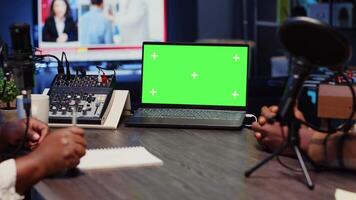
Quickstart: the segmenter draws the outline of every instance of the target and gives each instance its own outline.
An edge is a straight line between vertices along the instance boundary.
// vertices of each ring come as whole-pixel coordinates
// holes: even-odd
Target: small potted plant
[[[16,86],[15,81],[11,78],[10,80],[6,81],[6,84],[4,82],[4,75],[2,70],[0,70],[0,98],[1,104],[0,102],[0,107],[2,114],[2,120],[0,121],[4,122],[16,119],[17,114],[16,111],[16,98],[19,94],[19,91]],[[5,84],[5,91],[4,88],[4,84]]]

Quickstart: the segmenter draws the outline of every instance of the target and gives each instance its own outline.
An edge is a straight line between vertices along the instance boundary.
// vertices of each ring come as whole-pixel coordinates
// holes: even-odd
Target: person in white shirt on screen
[[[113,44],[113,34],[112,25],[111,21],[107,19],[104,15],[103,8],[103,0],[91,0],[90,10],[84,14],[79,18],[79,40],[81,44],[86,45],[109,44]]]
[[[12,153],[22,142],[24,138],[25,126],[25,120],[20,120],[13,122],[8,122],[0,127],[0,199],[12,200],[23,199],[22,195],[28,191],[32,186],[42,179],[48,176],[59,172],[63,170],[72,168],[79,164],[79,160],[85,153],[86,143],[84,139],[84,132],[81,128],[74,127],[63,129],[59,129],[51,134],[49,134],[49,129],[47,125],[40,121],[35,119],[30,119],[29,127],[25,146],[32,151],[26,155],[22,156],[16,156],[8,158],[9,153]]]
[[[109,15],[109,19],[112,20],[119,30],[119,40],[114,42],[123,45],[134,46],[141,45],[143,41],[147,40],[149,38],[148,15],[148,8],[145,0],[117,0],[118,6],[105,6]],[[115,11],[112,7],[118,7],[119,9]]]

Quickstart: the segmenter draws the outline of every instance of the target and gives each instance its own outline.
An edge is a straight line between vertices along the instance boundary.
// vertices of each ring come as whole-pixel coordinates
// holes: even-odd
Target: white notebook
[[[163,165],[163,161],[158,158],[152,154],[143,147],[126,147],[122,148],[113,148],[95,149],[87,150],[86,155],[80,159],[80,163],[77,167],[82,170],[103,169],[130,167],[151,166],[159,166]]]

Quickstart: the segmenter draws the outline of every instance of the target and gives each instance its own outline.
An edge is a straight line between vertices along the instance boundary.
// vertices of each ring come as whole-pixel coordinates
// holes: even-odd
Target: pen
[[[76,126],[77,122],[77,103],[74,103],[72,117],[72,126]]]

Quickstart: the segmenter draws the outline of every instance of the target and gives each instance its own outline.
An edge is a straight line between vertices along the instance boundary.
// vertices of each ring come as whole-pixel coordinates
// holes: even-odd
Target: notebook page
[[[77,167],[82,170],[99,169],[104,169],[129,167],[152,166],[158,166],[163,165],[163,161],[158,158],[152,154],[143,147],[125,147],[123,148],[113,148],[97,149],[87,150],[86,155],[80,159],[80,163]]]

